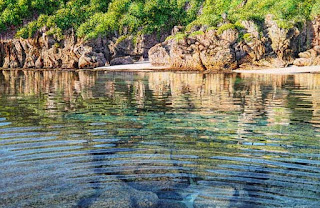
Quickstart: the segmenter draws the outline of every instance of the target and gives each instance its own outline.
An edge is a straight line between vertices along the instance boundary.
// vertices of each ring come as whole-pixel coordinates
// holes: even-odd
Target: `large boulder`
[[[106,62],[106,60],[103,54],[101,53],[87,52],[83,54],[82,55],[79,59],[78,66],[80,69],[89,68],[93,68],[97,67],[104,66]]]
[[[214,29],[207,32],[200,32],[183,37],[178,39],[174,38],[156,46],[150,49],[149,54],[149,59],[153,65],[165,65],[172,68],[186,70],[196,70],[205,71],[203,70],[226,71],[237,68],[237,63],[235,57],[235,52],[232,46],[237,38],[238,33],[232,29],[230,29],[222,33],[219,37]]]

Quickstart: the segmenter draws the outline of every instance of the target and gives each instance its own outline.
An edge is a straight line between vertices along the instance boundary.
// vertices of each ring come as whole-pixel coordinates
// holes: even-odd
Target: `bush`
[[[225,24],[219,27],[217,33],[219,35],[223,33],[225,31],[231,29],[236,29],[236,25],[229,23],[227,24]]]
[[[175,25],[181,25],[186,26],[186,31],[190,31],[193,26],[197,26],[218,27],[223,20],[222,15],[231,23],[218,29],[220,33],[229,28],[227,27],[240,29],[241,25],[237,24],[242,20],[252,20],[260,26],[267,14],[273,14],[280,27],[287,29],[293,26],[303,22],[320,14],[320,0],[248,0],[245,5],[240,5],[244,0],[0,0],[0,29],[4,31],[12,26],[18,26],[23,27],[16,34],[20,37],[29,37],[33,35],[36,28],[41,28],[45,25],[53,35],[60,36],[66,30],[70,28],[74,29],[79,37],[83,37],[87,39],[116,34],[121,35],[144,33],[150,33],[168,31]],[[23,20],[35,18],[39,14],[37,19],[27,25],[22,25]]]

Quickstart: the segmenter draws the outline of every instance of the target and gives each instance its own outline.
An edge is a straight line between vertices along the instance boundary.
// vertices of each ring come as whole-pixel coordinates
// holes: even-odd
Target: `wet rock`
[[[239,194],[235,188],[231,187],[219,187],[215,186],[213,187],[207,187],[203,189],[201,189],[199,194],[196,198],[194,202],[194,207],[197,208],[210,208],[231,207],[241,207],[241,204],[235,205],[237,204],[233,204],[234,200],[236,200],[237,194]]]
[[[132,64],[134,63],[133,59],[129,56],[125,56],[127,57],[121,57],[115,58],[110,61],[110,65],[112,66],[113,65],[121,65]]]
[[[187,208],[186,204],[180,201],[166,200],[160,200],[158,207],[159,208]]]

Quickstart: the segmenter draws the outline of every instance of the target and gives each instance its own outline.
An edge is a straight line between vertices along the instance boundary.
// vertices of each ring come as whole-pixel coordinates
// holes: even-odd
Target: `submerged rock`
[[[111,208],[121,208],[125,207],[130,208],[154,208],[158,207],[159,200],[156,194],[151,192],[143,191],[139,191],[129,186],[124,183],[119,182],[111,185],[106,189],[101,190],[99,197],[93,200],[88,199],[81,205],[85,207],[96,208],[106,207]]]

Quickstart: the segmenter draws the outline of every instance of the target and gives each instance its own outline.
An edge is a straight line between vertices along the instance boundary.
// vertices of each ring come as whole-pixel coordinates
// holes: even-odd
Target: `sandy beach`
[[[235,73],[258,74],[288,74],[309,73],[315,73],[320,72],[320,66],[308,66],[304,67],[290,66],[291,67],[283,68],[259,69],[260,70],[249,70],[239,69],[232,71]],[[147,62],[138,62],[134,64],[124,65],[120,65],[101,67],[95,68],[95,70],[114,71],[121,71],[126,70],[131,71],[135,71],[144,70],[142,71],[151,70],[149,71],[156,70],[167,70],[171,68],[164,66],[153,66],[150,62],[146,61]]]
[[[123,70],[130,71],[139,71],[141,70],[146,71],[151,70],[149,71],[157,70],[161,70],[170,69],[169,67],[163,66],[153,66],[150,62],[146,61],[144,62],[137,62],[133,64],[123,65],[116,65],[112,66],[100,67],[95,68],[95,70],[112,71],[125,71]]]

